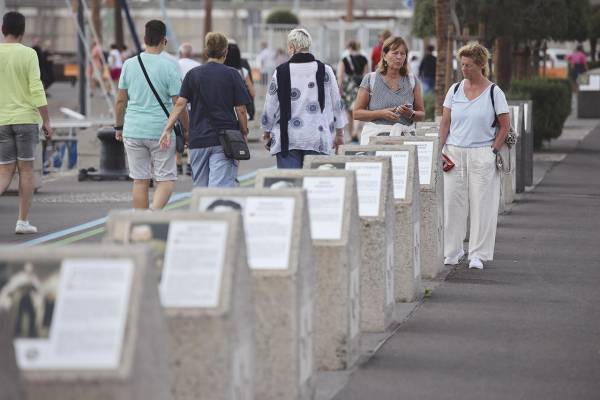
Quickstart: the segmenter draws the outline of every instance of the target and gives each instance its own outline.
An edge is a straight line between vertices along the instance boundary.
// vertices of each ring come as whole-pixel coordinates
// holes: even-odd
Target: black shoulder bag
[[[227,158],[237,160],[246,160],[250,159],[250,152],[241,130],[237,129],[217,129],[215,125],[210,111],[207,104],[204,100],[203,95],[199,93],[198,95],[207,116],[209,127],[216,132],[220,143]]]
[[[141,58],[139,53],[137,57],[142,70],[148,84],[156,99],[163,110],[168,120],[169,116],[169,113],[153,85],[149,77]],[[179,119],[174,126],[175,135],[176,139],[176,152],[181,153],[185,150],[185,140],[183,132],[183,128]]]

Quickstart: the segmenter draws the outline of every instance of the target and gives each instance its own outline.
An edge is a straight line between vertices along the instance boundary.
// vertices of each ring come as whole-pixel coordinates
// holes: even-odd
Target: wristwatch
[[[497,154],[498,153],[498,149],[494,148],[492,149],[494,150],[492,150],[494,154]]]

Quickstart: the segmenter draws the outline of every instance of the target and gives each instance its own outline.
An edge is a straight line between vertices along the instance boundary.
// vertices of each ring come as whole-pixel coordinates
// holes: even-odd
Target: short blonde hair
[[[406,52],[406,57],[404,63],[401,67],[399,72],[401,76],[406,76],[408,73],[408,55],[409,51],[408,46],[405,40],[401,37],[391,36],[384,41],[382,48],[382,52],[381,59],[378,65],[378,70],[382,75],[386,75],[388,70],[388,66],[386,61],[385,61],[384,57],[390,50],[394,50],[402,46],[403,46]]]
[[[311,36],[307,30],[302,28],[292,29],[288,35],[287,40],[287,44],[292,47],[296,50],[308,50],[312,44],[312,40]]]
[[[471,58],[475,64],[482,68],[482,73],[486,78],[489,74],[489,67],[488,63],[490,56],[489,52],[486,47],[476,42],[470,42],[458,50],[458,57],[459,61],[463,57]]]
[[[206,34],[205,41],[205,49],[206,53],[209,58],[214,58],[218,59],[225,56],[227,51],[228,44],[228,40],[224,34],[217,32],[210,32]]]

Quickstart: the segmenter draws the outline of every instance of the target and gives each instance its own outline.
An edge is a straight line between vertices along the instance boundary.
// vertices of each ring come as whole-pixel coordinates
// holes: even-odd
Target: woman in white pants
[[[496,155],[503,144],[509,129],[509,109],[504,93],[487,79],[489,54],[486,48],[477,43],[470,43],[459,50],[458,55],[464,80],[451,86],[443,104],[443,113],[440,129],[440,137],[443,153],[456,165],[452,169],[444,173],[444,248],[445,264],[457,265],[464,256],[463,242],[466,235],[467,219],[470,214],[469,259],[469,268],[483,269],[483,261],[493,260],[500,192],[500,173],[496,169]]]

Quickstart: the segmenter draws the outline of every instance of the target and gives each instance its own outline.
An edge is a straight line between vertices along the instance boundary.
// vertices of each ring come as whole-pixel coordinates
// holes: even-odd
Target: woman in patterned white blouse
[[[343,129],[347,122],[346,113],[343,106],[335,76],[331,67],[317,60],[309,51],[312,40],[310,35],[305,29],[293,29],[288,36],[288,52],[291,56],[289,61],[280,65],[274,72],[265,101],[264,113],[261,118],[261,125],[264,131],[263,138],[271,154],[277,156],[277,168],[302,168],[304,156],[310,154],[330,154],[332,150],[343,143]]]

